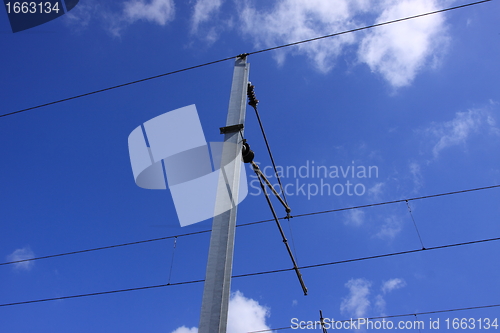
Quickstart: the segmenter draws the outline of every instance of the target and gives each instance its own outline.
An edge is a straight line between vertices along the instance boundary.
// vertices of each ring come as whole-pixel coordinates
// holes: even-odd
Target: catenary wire
[[[299,266],[299,269],[306,269],[348,263],[382,258],[408,254],[413,253],[436,250],[440,249],[458,247],[468,245],[490,242],[496,241],[500,240],[500,236],[495,238],[491,238],[485,239],[466,242],[456,243],[449,244],[436,246],[423,249],[422,248],[384,254],[350,259],[343,260],[309,265]],[[249,273],[242,275],[236,275],[232,277],[254,276],[257,275],[261,275],[273,273],[284,272],[293,270],[293,268],[285,268],[287,269],[282,269],[266,271],[254,273]]]
[[[203,230],[194,232],[175,235],[156,238],[119,244],[87,249],[68,252],[19,260],[0,263],[0,266],[14,264],[24,262],[58,257],[76,254],[96,251],[120,247],[170,239],[178,237],[185,237],[209,232],[212,230]],[[358,209],[384,205],[404,202],[438,197],[490,189],[499,188],[500,185],[492,185],[490,186],[474,188],[464,190],[441,193],[437,194],[418,197],[382,202],[363,205],[347,207],[330,210],[307,213],[291,216],[292,218],[296,218],[314,215],[338,212],[342,211]],[[273,219],[266,219],[268,220],[263,220],[239,224],[236,226],[239,227],[248,226],[275,221]],[[287,219],[283,217],[279,219]]]
[[[404,202],[407,201],[411,201],[432,198],[443,196],[463,193],[476,191],[481,190],[496,188],[500,187],[500,185],[492,185],[490,186],[478,188],[463,190],[444,193],[424,196],[405,199],[376,203],[349,207],[329,210],[315,212],[295,215],[292,216],[293,218],[300,217],[316,215],[335,212],[350,210],[355,209],[371,207],[384,205]],[[257,223],[263,223],[261,222],[254,222]]]
[[[489,305],[475,306],[469,307],[457,308],[437,310],[431,311],[411,313],[406,314],[390,315],[374,317],[365,318],[363,319],[371,320],[393,318],[413,316],[434,314],[454,312],[461,311],[466,311],[489,308],[500,307],[500,304],[491,304]],[[293,327],[289,326],[287,327],[273,328],[271,329],[246,332],[249,333],[259,333],[289,329]],[[348,322],[352,319],[345,319],[343,320],[336,320],[336,322]]]
[[[248,53],[250,55],[261,53],[301,44],[322,39],[339,36],[345,34],[356,32],[373,28],[391,24],[404,21],[422,17],[436,14],[458,9],[480,4],[492,1],[493,0],[482,0],[484,1],[479,1],[438,10],[416,15],[394,20],[388,21],[354,29],[313,38],[291,43],[273,47],[268,48]]]
[[[424,249],[417,249],[371,256],[363,257],[331,262],[302,266],[298,269],[307,269],[327,266],[352,262],[356,262],[400,255],[403,255],[425,251],[431,251],[441,249],[457,247],[468,245],[491,242],[500,240],[500,236],[495,238],[483,239],[479,240],[435,246]],[[130,288],[99,292],[57,297],[41,299],[24,301],[0,304],[0,307],[37,303],[51,301],[68,299],[117,293],[166,287],[204,282],[204,280],[189,280],[191,281],[186,281],[148,286]],[[285,272],[294,270],[294,268],[287,268],[285,269],[281,269],[234,275],[231,277],[234,278],[247,277]]]
[[[295,42],[268,48],[250,52],[242,55],[250,55],[262,53],[301,44],[342,35],[355,32],[382,26],[435,14],[441,13],[458,9],[480,4],[492,1],[493,0],[484,0],[447,8],[407,17],[375,24],[358,28],[335,33],[313,38]],[[221,59],[169,72],[136,80],[121,84],[89,92],[58,100],[15,111],[0,115],[0,118],[52,105],[75,99],[127,86],[174,74],[207,66],[226,61],[236,58],[238,56],[232,56]]]
[[[210,230],[203,230],[201,231],[162,237],[144,240],[131,242],[112,245],[94,248],[87,249],[68,252],[50,255],[38,257],[19,260],[1,263],[0,262],[0,266],[4,265],[13,264],[30,261],[52,258],[63,256],[76,254],[96,251],[114,248],[132,245],[140,244],[157,241],[164,240],[181,237],[188,236],[210,232]]]

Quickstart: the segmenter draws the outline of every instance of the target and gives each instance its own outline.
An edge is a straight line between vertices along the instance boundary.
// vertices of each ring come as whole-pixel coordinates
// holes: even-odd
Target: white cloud
[[[237,291],[231,295],[229,306],[227,333],[245,333],[251,331],[266,330],[270,329],[266,324],[266,319],[270,314],[269,309],[260,305],[257,301],[245,297],[240,291]]]
[[[363,12],[369,8],[367,1],[357,0],[339,0],[334,2],[327,0],[280,0],[269,11],[260,11],[248,3],[240,7],[239,13],[244,32],[253,37],[257,47],[269,47],[294,42],[356,27],[356,23],[354,19],[355,14]],[[295,49],[311,58],[319,70],[325,72],[331,69],[336,58],[346,46],[354,44],[356,38],[356,34],[348,34],[333,38],[299,45]],[[284,51],[279,53],[278,58],[279,63],[283,63],[285,56]]]
[[[386,240],[391,240],[395,238],[399,233],[402,229],[402,223],[400,219],[395,216],[392,216],[385,218],[380,230],[379,231],[375,236],[381,239]]]
[[[385,315],[386,306],[386,302],[382,295],[381,296],[380,294],[375,297],[375,304],[374,306],[376,311],[383,316],[384,315]]]
[[[381,74],[392,86],[397,88],[409,85],[414,79],[417,73],[426,65],[436,65],[437,61],[442,55],[447,46],[449,38],[446,32],[445,20],[443,14],[435,14],[382,27],[371,29],[363,39],[358,52],[359,60],[367,64],[373,72]],[[384,0],[383,5],[384,10],[375,22],[379,23],[429,12],[438,9],[435,0]]]
[[[123,12],[126,18],[130,22],[134,22],[138,20],[144,20],[162,25],[164,25],[174,18],[175,8],[173,0],[153,0],[149,1],[143,0],[130,0],[124,3],[124,8]]]
[[[63,16],[65,23],[73,27],[77,30],[82,30],[88,26],[93,16],[94,16],[98,13],[100,8],[99,4],[94,2],[94,0],[90,0],[83,2],[81,2],[69,12]]]
[[[343,298],[342,300],[340,309],[342,314],[354,318],[362,318],[366,316],[371,307],[373,311],[377,312],[384,317],[387,303],[384,297],[384,295],[394,290],[402,288],[407,285],[403,279],[397,278],[390,279],[382,283],[381,289],[382,293],[377,295],[372,299],[373,303],[373,308],[371,305],[370,296],[372,283],[364,278],[359,278],[349,280],[345,285],[349,290],[349,295]]]
[[[377,16],[376,23],[412,16],[436,10],[436,0],[386,0],[382,1],[352,0],[280,0],[269,10],[258,10],[248,2],[240,6],[239,13],[244,32],[254,38],[256,47],[269,47],[289,43],[373,24],[374,22],[366,21],[368,16]],[[419,71],[427,65],[435,66],[445,51],[449,40],[446,30],[444,15],[434,15],[398,23],[388,26],[371,29],[363,35],[353,33],[299,45],[293,49],[308,56],[320,71],[327,72],[332,68],[337,57],[351,46],[359,45],[357,54],[359,63],[366,63],[373,72],[380,74],[395,88],[403,87],[411,83]],[[283,64],[287,50],[283,50],[278,53],[278,63]]]
[[[375,199],[379,199],[383,191],[383,187],[385,186],[385,183],[381,182],[377,183],[375,185],[368,189],[368,194],[374,198]]]
[[[417,192],[423,185],[423,178],[421,172],[421,168],[419,164],[415,162],[411,162],[409,165],[410,173],[411,174],[414,186],[413,193]]]
[[[406,286],[406,282],[403,279],[399,278],[394,278],[384,282],[381,289],[384,294],[385,294],[394,290],[402,288]]]
[[[384,295],[394,290],[396,290],[402,288],[406,286],[406,282],[402,279],[398,278],[394,278],[383,282],[381,289],[382,293],[383,294],[378,294],[375,298],[375,308],[378,313],[383,316],[385,315],[386,305],[387,304],[385,299],[383,295]]]
[[[163,26],[174,19],[175,15],[175,9],[174,0],[129,0],[120,4],[120,10],[111,9],[111,4],[93,0],[89,0],[84,3],[81,3],[65,16],[66,23],[76,29],[81,30],[87,27],[91,21],[99,21],[113,36],[120,36],[123,29],[137,21],[142,20]]]
[[[217,40],[221,31],[234,25],[239,27],[245,35],[251,38],[257,48],[270,47],[343,31],[389,20],[411,16],[437,9],[438,0],[305,0],[280,0],[268,3],[262,7],[257,7],[257,0],[234,1],[240,24],[233,23],[232,13],[227,14],[227,20],[213,20],[219,13],[225,0],[193,0],[194,5],[190,22],[192,34],[197,34],[203,24],[203,38],[211,42]],[[319,71],[327,73],[334,66],[338,57],[343,54],[348,54],[349,63],[367,64],[373,72],[379,74],[395,88],[409,85],[420,71],[427,67],[435,67],[446,51],[449,39],[443,15],[438,14],[368,30],[364,33],[351,33],[298,45],[294,47],[280,50],[274,52],[279,64],[283,64],[287,54],[291,52],[306,55]],[[120,12],[107,9],[108,5],[92,0],[88,0],[88,4],[80,4],[66,16],[66,21],[74,26],[86,27],[93,18],[99,18],[113,35],[119,36],[124,28],[140,19],[163,26],[174,19],[175,13],[174,0],[126,0]],[[449,3],[454,0],[448,0],[443,3]]]
[[[461,145],[465,146],[467,141],[472,134],[480,132],[490,132],[498,135],[499,130],[496,126],[495,120],[489,111],[485,109],[472,109],[466,112],[457,112],[453,120],[442,123],[434,123],[425,131],[437,139],[437,143],[435,143],[432,151],[434,158],[437,158],[444,149],[454,146]]]
[[[228,313],[227,333],[245,333],[250,331],[269,330],[270,328],[266,323],[266,318],[268,318],[270,314],[269,309],[261,305],[255,300],[246,297],[239,291],[231,294]],[[194,327],[189,329],[185,326],[181,326],[171,333],[198,333],[198,328]]]
[[[17,249],[12,253],[7,256],[7,261],[16,261],[28,259],[31,259],[35,257],[34,252],[29,248],[31,247],[27,246],[26,247],[18,249]],[[15,269],[18,270],[23,270],[27,271],[31,270],[35,262],[31,261],[23,261],[25,262],[21,262],[13,264]]]
[[[357,227],[361,226],[363,224],[365,215],[364,211],[363,211],[359,209],[354,209],[356,210],[350,210],[344,214],[344,224],[352,226]]]
[[[181,326],[172,332],[173,333],[196,333],[198,332],[198,328],[196,327],[189,328],[185,326]]]
[[[368,298],[370,292],[371,282],[361,278],[357,279],[352,279],[348,281],[345,285],[349,290],[349,295],[342,299],[340,309],[343,314],[349,316],[353,318],[361,318],[365,317],[370,306],[370,302]]]
[[[195,6],[194,4],[194,9],[192,19],[192,26],[191,28],[193,33],[197,32],[198,28],[201,23],[207,22],[214,13],[218,12],[222,4],[222,0],[197,0]]]

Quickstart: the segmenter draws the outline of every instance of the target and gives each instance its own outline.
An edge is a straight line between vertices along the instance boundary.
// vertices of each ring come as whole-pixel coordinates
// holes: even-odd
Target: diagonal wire
[[[417,249],[372,256],[351,259],[311,265],[299,267],[301,269],[313,268],[326,266],[374,259],[394,256],[403,255],[425,251],[431,251],[441,249],[450,248],[482,243],[486,243],[500,240],[500,236],[495,238],[484,239],[460,243],[456,243],[436,246],[424,249]],[[44,302],[58,300],[100,295],[150,289],[182,285],[204,282],[204,280],[188,280],[190,281],[174,282],[176,283],[146,286],[115,290],[82,294],[49,298],[34,300],[16,302],[0,304],[0,307]],[[295,268],[288,268],[286,269],[281,269],[234,275],[231,278],[236,278],[263,275],[285,272],[293,270]],[[419,313],[423,315],[428,313]]]
[[[438,197],[465,193],[485,190],[489,189],[500,188],[500,185],[491,185],[491,186],[472,188],[464,190],[454,191],[418,197],[375,203],[357,206],[345,207],[336,209],[306,213],[292,216],[293,218],[297,218],[315,215],[331,213],[349,210],[359,209],[371,207],[417,200],[434,198]],[[102,250],[146,243],[163,240],[170,239],[177,237],[186,237],[209,232],[212,230],[202,230],[194,232],[175,235],[144,240],[100,247],[55,254],[32,258],[18,260],[0,263],[1,266],[25,262],[58,257],[69,255],[84,253]],[[275,221],[272,219],[267,219],[258,221],[239,224],[237,227],[242,227]],[[286,219],[286,217],[282,217],[281,220]]]
[[[74,251],[43,256],[12,261],[0,263],[0,266],[25,262],[37,260],[46,259],[76,254],[91,252],[102,250],[115,248],[133,245],[141,244],[158,241],[170,239],[179,237],[190,236],[209,232],[212,230],[204,230],[195,232],[188,233],[175,235],[150,239],[132,242],[118,244],[100,247]]]
[[[259,169],[254,169],[255,172],[259,180],[261,188],[265,195],[266,200],[273,215],[275,221],[282,237],[282,240],[285,245],[293,264],[293,269],[296,274],[304,294],[306,296],[308,291],[306,287],[299,269],[289,245],[278,218],[275,212],[271,202],[267,191],[262,180],[263,175],[257,171]],[[253,163],[255,166],[257,164]]]
[[[194,69],[199,68],[218,63],[230,60],[236,57],[229,57],[222,59],[213,61],[172,71],[157,75],[116,85],[101,89],[85,93],[62,99],[42,104],[12,112],[0,115],[0,118],[44,107],[88,96],[103,92],[108,91],[127,86],[151,80],[170,75]]]
[[[433,198],[450,195],[470,192],[484,190],[488,189],[499,188],[500,185],[492,185],[488,186],[463,190],[448,192],[436,194],[417,197],[382,202],[363,205],[342,208],[327,210],[308,213],[300,214],[291,217],[300,217],[316,215],[336,212],[349,210],[363,208],[372,207],[409,201],[419,200]]]
[[[456,6],[438,10],[416,15],[394,20],[384,22],[362,27],[331,34],[290,43],[282,45],[251,52],[246,55],[251,55],[270,51],[288,47],[310,42],[323,39],[328,38],[334,37],[346,34],[360,31],[370,29],[395,23],[409,20],[427,16],[445,12],[467,7],[476,5],[492,1],[493,0],[482,0],[484,1],[479,1]]]
[[[173,266],[174,258],[176,248],[177,238],[179,237],[175,237],[174,240],[173,246],[173,250],[172,254],[170,268],[169,270],[168,283],[166,284],[170,285],[172,270]]]
[[[468,311],[472,310],[492,308],[496,307],[500,307],[500,304],[491,304],[489,305],[485,305],[468,307],[447,309],[438,310],[422,312],[414,313],[403,314],[380,316],[376,317],[364,318],[359,318],[362,319],[371,320],[391,318],[406,317],[411,316],[424,315],[444,313],[454,312],[461,311]],[[270,329],[262,330],[247,332],[248,333],[260,333],[280,330],[291,329],[297,329],[290,326],[285,327],[275,328]],[[334,322],[349,322],[354,319],[345,319],[343,320],[337,320]]]
[[[454,10],[480,4],[492,1],[493,0],[484,0],[434,11],[412,16],[362,27],[322,36],[286,44],[259,50],[243,54],[246,55],[252,55],[292,46],[341,35],[369,29],[382,26],[404,21]],[[79,98],[123,87],[174,74],[226,61],[236,58],[238,56],[233,56],[225,58],[169,72],[117,85],[62,99],[7,113],[0,115],[0,118],[44,107]]]
[[[247,89],[249,100],[249,105],[252,106],[255,111],[256,115],[266,146],[273,168],[283,196],[284,201],[288,205],[285,192],[278,172],[268,140],[258,111],[257,105],[259,101],[256,98],[254,94],[254,85],[248,83],[248,89]]]
[[[416,231],[422,247],[422,249],[425,249],[420,233],[416,223],[408,200],[405,201],[410,215],[414,225]]]
[[[257,106],[259,102],[255,95],[255,86],[250,83],[248,83],[247,93],[249,101],[248,104],[253,107],[261,130],[262,135],[264,139],[269,156],[278,182],[280,187],[284,202],[286,207],[289,207],[287,202],[286,193],[283,187],[273,156],[260,116],[258,110]],[[298,261],[298,257],[290,221],[290,209],[288,208],[286,212],[287,214],[287,222],[292,242],[293,251]],[[280,196],[277,197],[281,200]],[[271,189],[274,191],[274,188]]]
[[[320,316],[320,322],[322,330],[323,333],[328,333],[326,328],[325,327],[325,326],[322,310],[319,310]]]

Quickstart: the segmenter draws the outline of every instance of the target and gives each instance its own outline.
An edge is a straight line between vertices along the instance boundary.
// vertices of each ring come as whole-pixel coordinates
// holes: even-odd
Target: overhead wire
[[[108,91],[127,86],[147,81],[166,76],[194,69],[199,68],[218,63],[230,60],[236,57],[229,57],[209,62],[176,70],[153,76],[148,77],[109,87],[89,92],[58,100],[34,106],[0,115],[0,118],[40,108],[64,102],[88,96],[103,92]]]
[[[390,204],[399,203],[407,201],[412,201],[425,199],[456,194],[464,193],[495,188],[500,187],[500,185],[491,185],[491,186],[462,190],[431,195],[396,200],[377,203],[362,205],[355,206],[343,208],[335,209],[321,211],[302,214],[294,215],[291,216],[292,218],[308,216],[337,212],[356,209],[363,208],[378,206]]]
[[[252,55],[302,44],[327,38],[329,38],[382,26],[413,19],[445,12],[480,4],[492,1],[493,0],[484,0],[465,4],[446,8],[425,13],[394,20],[379,23],[362,27],[331,34],[321,36],[281,45],[250,52],[242,55]],[[26,108],[0,115],[0,118],[56,104],[76,99],[111,90],[163,77],[215,64],[234,59],[239,55],[236,55],[209,62],[172,71],[156,75],[101,89],[54,101]]]
[[[371,320],[393,318],[404,317],[424,315],[436,314],[453,312],[462,311],[466,311],[499,307],[500,307],[500,304],[490,304],[488,305],[475,306],[469,307],[455,308],[438,310],[421,312],[403,314],[391,315],[363,318],[361,319]],[[294,329],[290,326],[285,327],[273,328],[264,330],[252,331],[246,333],[260,333],[281,330],[290,329]],[[335,322],[349,322],[353,319],[345,319],[343,320],[335,320]]]
[[[303,266],[299,269],[305,269],[330,265],[413,253],[488,242],[500,240],[500,237],[460,243],[451,244],[425,248],[409,206],[409,201],[479,190],[478,189],[467,190],[414,198],[372,204],[296,215],[282,218],[301,217],[334,212],[345,210],[370,207],[406,201],[415,227],[422,245],[422,249],[411,250],[354,259]],[[234,59],[235,57],[226,58],[157,75],[94,91],[35,106],[1,115],[0,118],[55,104],[95,94],[154,79]],[[305,40],[247,53],[247,55],[256,54],[337,36],[390,24],[457,9],[492,1],[493,0],[485,0],[435,11],[377,24]],[[167,284],[155,285],[107,291],[42,299],[0,304],[0,307],[43,302],[109,294],[140,290],[144,290],[168,286],[181,285],[203,282],[205,280],[194,280],[174,283],[170,283],[171,268]],[[202,231],[179,235],[113,245],[34,258],[8,262],[0,264],[5,265],[28,261],[57,257],[67,255],[101,250],[174,238],[174,249],[178,237],[204,233],[211,231],[209,230]],[[390,318],[431,314],[498,307],[500,304],[441,310],[398,315],[367,318],[374,319]],[[234,278],[283,272],[295,269],[297,267],[287,269],[236,275],[232,277]],[[259,118],[260,123],[268,149],[286,203],[286,196],[278,176],[273,158]],[[266,220],[237,225],[242,226],[272,221]],[[500,185],[479,188],[488,189],[500,186]],[[271,329],[274,330],[288,329],[292,327]],[[269,331],[263,330],[251,332],[253,333]],[[278,219],[275,215],[275,220],[279,223]],[[258,110],[254,108],[256,112],[258,117]]]
[[[299,266],[299,269],[305,269],[321,267],[347,263],[363,261],[367,260],[383,258],[395,256],[421,252],[426,251],[431,251],[441,249],[457,247],[468,245],[491,242],[500,240],[500,236],[495,238],[491,238],[479,240],[457,243],[436,246],[423,249],[422,248],[410,250],[402,251],[370,256],[343,260],[309,265]],[[274,273],[284,272],[293,270],[293,268],[285,268],[287,269],[282,269],[265,271],[256,273],[250,273],[243,275],[232,276],[234,277],[251,276],[260,275]]]
[[[43,256],[12,261],[0,263],[0,266],[25,262],[58,257],[70,255],[90,252],[108,249],[121,247],[140,244],[170,239],[175,238],[200,234],[210,232],[210,230],[203,230],[189,233],[174,235],[138,241],[130,242],[99,247],[80,250],[61,253]]]
[[[346,263],[363,261],[368,260],[420,252],[425,251],[431,251],[448,248],[459,247],[469,245],[492,242],[500,240],[500,236],[495,238],[491,238],[465,242],[442,245],[431,247],[424,249],[417,249],[390,253],[384,254],[350,259],[323,263],[309,265],[298,267],[300,269],[307,269],[327,266]],[[89,293],[40,299],[7,303],[0,304],[0,307],[28,304],[68,299],[117,293],[166,287],[190,284],[204,282],[204,280],[190,280],[188,281],[176,282],[172,283],[138,287],[90,293]],[[237,278],[255,276],[271,274],[285,272],[294,270],[294,268],[288,268],[284,269],[280,269],[256,272],[236,275],[233,275],[232,278]]]
[[[338,36],[346,34],[360,31],[391,24],[404,21],[445,12],[458,9],[480,4],[492,1],[493,0],[482,0],[484,1],[479,1],[456,6],[438,10],[416,15],[384,22],[362,27],[331,34],[290,43],[247,53],[247,55],[251,55],[266,52],[283,48],[297,45],[314,41]]]
[[[170,239],[178,237],[184,237],[211,232],[211,230],[203,230],[199,231],[162,237],[138,241],[124,243],[81,250],[67,252],[37,257],[18,260],[0,263],[1,266],[25,262],[58,257],[76,254],[96,251],[146,243]],[[353,206],[340,208],[329,210],[301,214],[290,216],[293,218],[297,218],[315,215],[365,208],[404,202],[438,197],[484,190],[498,188],[500,188],[500,185],[491,185],[491,186],[472,188],[464,190],[455,191],[411,198],[374,203],[363,205]],[[239,224],[235,227],[242,227],[275,221],[273,219],[267,219],[258,221]],[[286,217],[282,217],[281,219],[286,219]]]

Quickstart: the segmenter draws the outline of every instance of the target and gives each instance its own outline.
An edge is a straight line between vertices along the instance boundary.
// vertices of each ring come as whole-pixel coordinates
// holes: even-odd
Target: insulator
[[[248,85],[247,94],[249,100],[248,104],[254,107],[257,106],[257,105],[259,102],[256,98],[254,90],[254,85],[253,85],[249,83]]]
[[[254,157],[254,153],[250,148],[249,144],[245,142],[244,144],[243,142],[242,152],[242,156],[244,163],[250,163],[253,161]]]

